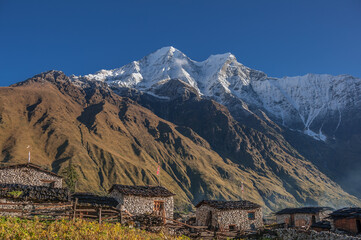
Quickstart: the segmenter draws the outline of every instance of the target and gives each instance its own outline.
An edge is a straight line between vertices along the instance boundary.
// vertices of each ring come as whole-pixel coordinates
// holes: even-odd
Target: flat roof
[[[165,187],[159,186],[136,186],[126,185],[114,184],[109,191],[110,193],[112,190],[116,190],[125,195],[143,196],[146,197],[168,197],[176,195],[167,189]]]
[[[261,206],[257,204],[246,200],[232,201],[209,200],[208,200],[203,200],[197,204],[196,207],[197,208],[201,206],[202,205],[208,205],[212,207],[217,209],[224,210],[238,209],[247,210],[261,208]]]

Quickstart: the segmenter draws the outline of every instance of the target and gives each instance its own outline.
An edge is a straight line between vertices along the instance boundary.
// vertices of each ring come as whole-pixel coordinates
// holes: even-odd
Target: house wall
[[[62,178],[43,172],[30,167],[23,167],[21,168],[14,168],[0,169],[0,183],[9,184],[20,184],[24,185],[43,186],[47,186],[50,184],[48,183],[43,182],[40,180],[47,180],[54,181],[54,187],[57,188],[62,188]]]
[[[326,217],[327,217],[330,212],[331,211],[325,211],[316,214],[300,213],[292,214],[294,217],[294,226],[297,227],[308,226],[312,225],[312,216],[315,216],[315,220],[316,222],[321,221]],[[280,224],[284,223],[288,226],[291,226],[291,214],[284,214],[282,215],[277,215],[276,218],[277,223]]]
[[[263,227],[263,217],[262,210],[260,207],[259,209],[249,210],[239,210],[241,209],[234,210],[230,210],[218,211],[217,221],[219,225],[220,230],[227,230],[229,229],[229,225],[235,225],[235,229],[238,230],[249,230],[253,228],[256,229]],[[252,212],[256,215],[254,220],[250,220],[248,217],[248,213]]]
[[[119,203],[118,208],[121,210],[126,210],[130,213],[134,215],[146,214],[150,214],[153,212],[154,208],[154,201],[164,201],[165,215],[166,218],[174,219],[173,218],[174,205],[173,196],[167,197],[148,197],[128,195],[124,195],[115,190],[113,190],[110,194],[110,195],[118,200],[120,204]]]
[[[276,215],[276,220],[277,224],[286,224],[288,227],[291,223],[291,215],[289,214],[283,214],[281,215]]]
[[[321,221],[320,220],[319,214],[294,214],[295,224],[296,227],[311,226],[312,224],[312,216],[315,216],[315,222]]]
[[[359,233],[357,232],[357,228],[356,221],[357,219],[361,221],[361,218],[352,218],[348,219],[345,218],[341,219],[335,219],[333,220],[333,224],[336,229],[343,230],[354,233]]]
[[[252,223],[255,229],[263,227],[263,216],[261,208],[252,210],[243,210],[239,209],[233,210],[219,210],[211,207],[207,205],[202,205],[196,209],[196,224],[199,226],[207,226],[207,220],[210,212],[212,212],[212,217],[211,226],[220,230],[229,230],[229,225],[235,225],[235,230],[248,230],[252,228]],[[253,220],[248,219],[248,212],[255,212],[255,219]]]
[[[217,209],[211,207],[207,205],[202,205],[196,209],[196,225],[199,226],[207,226],[207,221],[210,211],[212,215],[211,224],[214,227],[216,227],[217,223],[216,221],[218,212]]]

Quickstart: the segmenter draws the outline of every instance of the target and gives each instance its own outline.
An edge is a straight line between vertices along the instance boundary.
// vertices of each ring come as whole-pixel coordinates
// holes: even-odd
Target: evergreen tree
[[[63,169],[61,173],[65,180],[65,182],[67,186],[71,192],[75,192],[76,185],[78,180],[78,175],[75,168],[74,167],[70,159],[68,166]]]

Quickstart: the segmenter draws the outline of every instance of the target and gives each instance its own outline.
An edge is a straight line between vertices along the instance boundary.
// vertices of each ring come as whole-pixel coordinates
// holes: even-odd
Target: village
[[[361,208],[351,208],[333,209],[327,206],[315,207],[286,208],[274,213],[274,219],[265,221],[261,206],[248,200],[228,201],[213,199],[205,199],[196,204],[193,216],[185,217],[174,213],[174,193],[162,186],[134,186],[115,184],[110,188],[107,196],[101,196],[89,193],[71,193],[63,185],[63,177],[35,164],[29,162],[25,164],[9,165],[0,167],[0,216],[13,216],[30,219],[35,217],[53,220],[64,218],[73,219],[80,218],[100,222],[119,222],[125,225],[144,229],[150,231],[157,231],[165,228],[173,234],[181,234],[194,238],[210,239],[245,238],[256,239],[261,233],[275,239],[285,236],[280,239],[300,239],[299,234],[313,237],[304,239],[317,239],[317,236],[322,236],[318,239],[361,239]]]

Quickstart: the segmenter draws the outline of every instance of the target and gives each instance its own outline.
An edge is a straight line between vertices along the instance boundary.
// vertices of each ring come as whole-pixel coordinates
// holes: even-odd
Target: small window
[[[229,225],[229,231],[233,231],[236,230],[236,226],[234,225]]]
[[[52,187],[56,186],[55,185],[55,181],[51,180],[43,179],[39,180],[41,181],[43,186]]]
[[[251,220],[255,220],[255,213],[253,212],[249,212],[248,215],[248,219]]]

